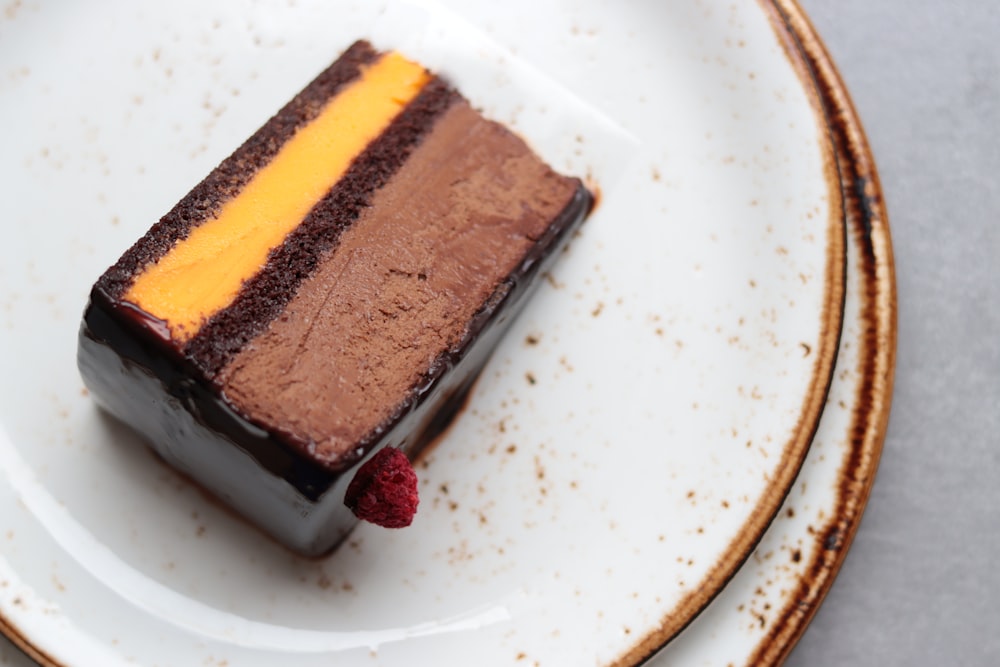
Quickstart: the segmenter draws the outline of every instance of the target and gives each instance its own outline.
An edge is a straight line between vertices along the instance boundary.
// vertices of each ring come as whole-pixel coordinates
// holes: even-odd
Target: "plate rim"
[[[15,626],[0,612],[0,635],[7,639],[27,657],[37,663],[42,667],[67,667],[56,662],[47,654],[42,651],[29,641],[19,629]]]
[[[815,531],[819,543],[793,593],[785,597],[785,605],[776,611],[776,621],[746,660],[748,665],[778,665],[784,662],[803,635],[835,581],[859,527],[875,480],[887,430],[893,391],[897,342],[898,310],[894,262],[888,213],[874,156],[859,115],[843,79],[819,33],[798,0],[759,0],[776,26],[784,30],[790,39],[788,47],[796,50],[805,69],[800,75],[814,80],[834,143],[842,183],[847,233],[859,242],[858,273],[862,330],[858,336],[858,388],[849,430],[854,434],[838,476],[836,508],[825,525]]]
[[[842,201],[843,231],[858,241],[861,251],[857,271],[860,278],[861,322],[866,329],[859,333],[858,372],[860,380],[850,422],[851,442],[838,476],[835,509],[827,522],[815,532],[820,546],[809,559],[793,593],[785,597],[785,604],[775,611],[777,619],[748,656],[745,665],[782,665],[803,635],[834,582],[856,534],[873,485],[887,431],[893,388],[897,338],[897,306],[895,272],[888,215],[875,160],[860,118],[841,75],[814,25],[798,0],[756,0],[772,26],[815,109],[819,121],[826,126],[837,170],[835,177]],[[671,635],[657,644],[641,642],[609,667],[631,667],[650,661],[705,609],[737,571],[736,567],[723,584],[706,595],[706,603]],[[752,553],[763,532],[740,561],[741,566]]]

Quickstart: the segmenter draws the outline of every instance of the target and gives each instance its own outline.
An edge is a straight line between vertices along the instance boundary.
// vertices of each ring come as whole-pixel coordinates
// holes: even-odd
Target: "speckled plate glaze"
[[[127,433],[95,412],[81,390],[72,365],[74,321],[89,283],[134,237],[270,111],[375,18],[370,7],[338,6],[338,24],[322,23],[332,10],[324,6],[258,6],[217,14],[205,7],[163,16],[111,4],[96,13],[13,5],[0,29],[10,65],[0,88],[4,121],[38,130],[12,139],[3,176],[23,193],[6,217],[23,226],[4,253],[3,371],[0,453],[0,626],[41,661],[56,664],[328,664],[333,652],[339,664],[634,664],[689,624],[748,555],[787,492],[817,427],[840,329],[844,258],[840,179],[833,158],[839,147],[819,112],[828,91],[803,84],[798,61],[784,52],[789,33],[767,7],[676,2],[621,9],[575,4],[538,23],[521,7],[458,6],[464,17],[637,139],[640,147],[605,191],[602,206],[494,359],[462,417],[423,462],[422,514],[412,529],[394,534],[363,528],[334,557],[318,562],[297,560],[224,513],[152,459]],[[602,186],[612,180],[600,161],[588,165]],[[508,119],[531,139],[536,126]],[[74,49],[83,33],[95,49]],[[34,38],[43,28],[60,46]],[[799,563],[817,556],[804,544]],[[670,85],[645,90],[650,77]],[[869,413],[849,395],[853,413]],[[856,515],[838,535],[849,538]]]
[[[794,0],[777,0],[770,9],[777,28],[787,34],[789,51],[806,79],[816,81],[835,146],[843,192],[848,233],[848,276],[843,329],[833,382],[817,434],[788,498],[751,557],[706,610],[649,665],[732,665],[763,666],[780,664],[796,644],[830,588],[852,542],[873,483],[885,435],[891,399],[896,349],[896,293],[890,231],[876,167],[860,121],[844,86],[818,35]]]

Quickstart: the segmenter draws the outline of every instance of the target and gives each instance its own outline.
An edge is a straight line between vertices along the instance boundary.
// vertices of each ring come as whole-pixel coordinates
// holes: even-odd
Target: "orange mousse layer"
[[[224,204],[217,216],[198,226],[157,262],[143,269],[123,298],[166,323],[174,340],[183,343],[191,339],[210,316],[232,304],[243,283],[264,268],[269,252],[279,246],[345,173],[353,161],[392,121],[429,81],[431,76],[419,65],[390,52],[362,70],[362,75],[331,100],[320,114],[288,140],[271,162],[255,174],[239,195]]]

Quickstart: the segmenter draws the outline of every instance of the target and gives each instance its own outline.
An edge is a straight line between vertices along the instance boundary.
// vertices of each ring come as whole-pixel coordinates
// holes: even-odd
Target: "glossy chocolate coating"
[[[164,344],[155,321],[95,285],[80,330],[78,364],[87,386],[106,409],[143,435],[161,456],[288,547],[305,555],[321,555],[337,545],[358,520],[342,503],[355,466],[384,446],[396,446],[414,456],[450,417],[545,271],[592,207],[592,196],[580,183],[569,204],[471,320],[460,343],[435,360],[423,378],[362,448],[333,467],[312,459],[300,443],[291,443],[278,428],[264,429],[234,409],[216,385],[188,359]]]

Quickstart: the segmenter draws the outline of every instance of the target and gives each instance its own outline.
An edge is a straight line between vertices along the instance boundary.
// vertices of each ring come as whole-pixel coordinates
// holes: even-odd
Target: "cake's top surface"
[[[98,281],[98,288],[112,300],[142,314],[141,320],[163,345],[186,359],[248,421],[280,435],[320,464],[336,468],[359,455],[412,402],[416,391],[470,339],[470,322],[510,288],[509,281],[529,259],[531,249],[578,195],[579,181],[556,174],[510,131],[480,115],[446,83],[396,53],[380,54],[363,42],[354,45],[186,197]]]

